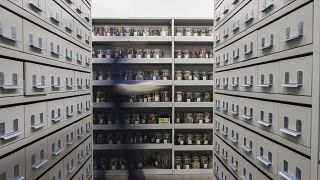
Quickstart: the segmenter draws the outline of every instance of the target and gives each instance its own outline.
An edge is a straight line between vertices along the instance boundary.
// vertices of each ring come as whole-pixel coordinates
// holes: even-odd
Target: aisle
[[[201,174],[197,175],[146,175],[146,180],[212,180],[213,178],[211,174]],[[106,180],[127,180],[127,176],[109,176]],[[100,180],[102,180],[101,178]]]

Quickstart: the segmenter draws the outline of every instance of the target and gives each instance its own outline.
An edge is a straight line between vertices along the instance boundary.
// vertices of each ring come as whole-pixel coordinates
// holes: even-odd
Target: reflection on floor
[[[145,180],[211,180],[213,179],[213,175],[211,174],[202,174],[200,175],[145,175]],[[100,177],[96,179],[100,180],[128,180],[127,176],[109,176],[106,178],[102,178]],[[138,178],[137,180],[139,180]]]

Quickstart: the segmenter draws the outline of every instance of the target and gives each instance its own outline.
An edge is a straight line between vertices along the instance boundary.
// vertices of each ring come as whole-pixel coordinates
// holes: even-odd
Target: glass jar
[[[195,113],[194,123],[197,123],[202,124],[204,121],[204,113]]]
[[[116,144],[122,144],[122,134],[116,134],[115,141],[116,139]]]
[[[204,112],[204,123],[211,123],[212,121],[212,113],[210,112]]]
[[[141,49],[137,49],[136,52],[136,56],[135,57],[140,59],[141,58],[143,57],[143,50]]]
[[[181,156],[176,156],[175,159],[175,169],[181,169],[182,167],[182,160]]]
[[[146,124],[147,122],[147,118],[148,120],[147,114],[143,113],[142,115],[141,113],[141,116],[140,120],[141,124]]]
[[[170,100],[169,91],[161,91],[161,102],[169,102]]]
[[[212,169],[213,167],[213,156],[209,156],[209,167],[207,168]]]
[[[168,36],[169,32],[169,28],[167,27],[161,27],[160,35],[163,36]]]
[[[148,27],[144,27],[143,30],[143,34],[141,35],[146,36],[150,36],[150,28]]]
[[[92,75],[93,80],[98,80],[98,74],[95,70],[94,72],[93,70]]]
[[[205,29],[201,29],[200,35],[203,36],[207,36],[207,30]]]
[[[118,168],[118,163],[119,165],[118,160],[118,158],[112,157],[114,158],[110,158],[109,167],[110,170],[117,170]]]
[[[106,49],[105,52],[105,57],[108,58],[112,58],[112,50],[110,49]]]
[[[134,75],[133,71],[129,70],[127,71],[126,72],[124,80],[133,80],[134,79]]]
[[[160,29],[154,29],[152,30],[151,31],[151,36],[160,36]]]
[[[170,169],[171,167],[171,161],[169,155],[164,155],[162,159],[162,167],[161,165],[162,169]]]
[[[182,91],[176,91],[176,102],[183,102],[183,96],[184,98],[183,93]]]
[[[153,93],[152,103],[153,102],[160,102],[160,93],[157,91]]]
[[[201,80],[208,80],[208,75],[206,71],[202,71],[201,74]]]
[[[96,140],[96,144],[104,144],[105,142],[105,138],[104,134],[100,133],[98,135],[97,133]]]
[[[188,50],[184,50],[183,53],[183,57],[186,59],[190,58],[190,51]]]
[[[104,54],[104,50],[102,49],[98,49],[97,52],[97,58],[104,58],[102,57],[106,54]]]
[[[115,119],[113,116],[114,115],[110,113],[109,112],[106,116],[106,117],[107,124],[111,125],[109,124],[114,124],[115,122],[114,123]]]
[[[96,124],[105,124],[105,115],[103,114],[98,114],[97,118],[97,122],[99,122]]]
[[[136,160],[136,166],[138,169],[142,169],[144,165],[143,163],[143,159],[141,155],[139,155]]]
[[[192,76],[191,71],[184,71],[184,78],[182,79],[187,80],[192,80]]]
[[[177,134],[177,142],[175,142],[179,145],[184,145],[185,143],[185,135],[183,134]]]
[[[153,58],[157,58],[157,59],[161,58],[162,54],[162,50],[160,49],[154,49],[153,52]]]
[[[182,71],[175,71],[175,80],[183,80],[183,78]]]
[[[198,57],[201,58],[209,58],[209,54],[208,54],[206,49],[205,48],[201,48],[199,52],[199,53]]]
[[[177,27],[176,30],[176,36],[182,36],[183,34],[183,28],[181,27]]]
[[[196,29],[196,27],[193,31],[193,36],[199,36],[199,29]]]
[[[214,50],[213,49],[209,51],[209,58],[213,58],[214,56]]]
[[[201,156],[200,159],[200,168],[205,169],[209,168],[208,167],[208,157],[206,156]]]
[[[99,71],[97,75],[96,81],[97,80],[105,80],[105,76],[104,71]]]
[[[169,76],[170,76],[169,73],[169,69],[162,69],[162,80],[169,80],[170,79]]]
[[[113,144],[113,135],[111,134],[107,134],[106,138],[106,142],[109,144]]]
[[[156,143],[161,143],[162,141],[162,136],[160,132],[156,132],[155,135],[155,139]]]
[[[210,27],[209,27],[206,32],[206,35],[209,36],[213,36],[213,29]]]
[[[203,135],[203,140],[202,138],[203,142],[204,145],[208,145],[211,143],[209,143],[211,140],[210,135],[206,133],[204,134]]]
[[[193,97],[192,94],[193,96],[192,92],[187,92],[185,96],[185,102],[193,102]]]
[[[138,114],[133,114],[132,117],[132,124],[140,124],[140,115]]]
[[[142,132],[136,132],[136,133],[134,137],[134,144],[138,144],[143,143],[143,137]]]
[[[108,80],[112,80],[112,72],[109,71],[105,73],[105,77],[106,75],[105,79]]]
[[[152,53],[151,49],[144,49],[144,58],[146,58],[150,59],[152,54]]]
[[[206,102],[211,102],[212,101],[211,96],[212,98],[212,93],[210,92],[206,92],[204,93],[204,97],[203,101]]]
[[[178,123],[182,123],[182,112],[176,112],[175,116],[176,116],[175,118],[175,122]]]
[[[184,36],[192,36],[193,32],[193,29],[190,27],[186,27],[185,29]]]
[[[99,160],[99,169],[102,170],[107,170],[108,168],[107,160],[102,158]]]
[[[197,93],[193,93],[195,94],[194,97],[195,102],[203,102],[203,97],[201,93],[202,92],[195,92]]]
[[[195,169],[200,169],[200,161],[199,156],[193,156],[192,159],[192,168]]]
[[[190,56],[190,58],[198,58],[197,51],[191,51]]]
[[[157,154],[155,158],[155,160],[154,164],[156,168],[161,168],[161,154]]]
[[[118,47],[117,46],[113,52],[113,57],[116,58],[121,58],[122,54],[122,48]]]
[[[180,59],[181,57],[182,59],[182,50],[179,49],[175,51],[175,57]]]
[[[120,158],[119,163],[119,169],[121,170],[125,170],[126,168],[126,162],[124,158]]]
[[[203,143],[202,139],[203,141],[202,136],[201,134],[195,134],[195,143],[196,145],[200,145]]]
[[[136,72],[135,80],[144,80],[144,72],[140,70]]]
[[[163,135],[163,143],[166,144],[171,142],[170,138],[170,134],[168,132],[164,132]]]
[[[130,58],[134,58],[134,52],[133,48],[128,48],[127,51],[127,57]]]
[[[124,28],[124,36],[131,36],[132,29],[130,28],[132,27],[127,26],[125,27]]]
[[[129,95],[128,102],[137,102],[136,95]]]
[[[200,80],[200,73],[198,71],[194,71],[193,74],[193,80]]]
[[[194,139],[195,141],[194,136],[193,134],[187,134],[186,139],[186,144],[189,145],[193,145],[194,143]]]
[[[190,157],[186,155],[187,156],[183,156],[183,169],[190,169],[191,167],[190,168],[191,164],[191,158]]]
[[[213,72],[208,72],[208,76],[209,80],[213,80]]]
[[[194,121],[193,114],[191,113],[184,113],[184,123],[194,123]]]
[[[150,113],[148,116],[148,124],[156,124],[157,122],[157,114],[153,113]]]
[[[98,30],[98,36],[105,36],[108,35],[104,32],[106,32],[104,27],[100,27],[96,30]]]
[[[161,79],[159,74],[159,70],[158,69],[154,69],[152,75],[152,79],[155,80],[160,80]]]

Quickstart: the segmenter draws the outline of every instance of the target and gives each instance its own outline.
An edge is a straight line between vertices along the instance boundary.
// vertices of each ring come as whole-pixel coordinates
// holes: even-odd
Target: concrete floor
[[[145,180],[211,180],[213,179],[213,175],[211,174],[200,174],[198,175],[145,175]],[[128,180],[127,176],[109,176],[105,178],[102,178],[100,177],[96,179],[97,180]],[[140,179],[135,179],[138,180]]]

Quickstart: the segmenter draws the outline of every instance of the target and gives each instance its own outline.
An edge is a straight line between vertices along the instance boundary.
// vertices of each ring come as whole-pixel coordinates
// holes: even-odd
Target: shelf
[[[174,148],[175,151],[213,151],[213,145],[175,145]]]
[[[171,36],[93,36],[92,39],[92,43],[97,42],[164,42],[171,43],[173,39],[173,37]]]
[[[212,36],[175,36],[174,39],[175,42],[185,42],[200,43],[212,43],[213,45],[214,37]]]
[[[101,125],[93,125],[93,130],[117,130],[126,129],[133,130],[138,129],[136,130],[147,129],[172,129],[172,124],[131,124],[121,125],[117,124],[107,125],[103,124]]]
[[[174,174],[211,174],[213,173],[213,169],[174,169]]]
[[[213,86],[214,82],[213,84],[213,80],[175,80],[174,83],[175,86]]]
[[[196,108],[207,107],[212,107],[213,109],[213,102],[175,102],[175,107],[192,107]]]
[[[136,107],[145,108],[158,108],[162,107],[163,108],[168,107],[172,107],[172,102],[131,102],[133,103],[128,102],[126,103],[122,103],[121,105],[122,107],[131,108],[138,108]]]
[[[162,144],[94,144],[93,147],[94,150],[120,150],[137,149],[148,149],[152,150],[165,149],[172,149],[172,144],[166,144],[160,143]],[[211,149],[213,149],[212,147]]]
[[[171,86],[172,84],[172,80],[147,80],[141,81],[132,80],[128,81],[121,81],[121,83],[142,83],[141,86],[147,85],[148,86],[152,85],[155,86]],[[93,86],[110,86],[114,84],[115,83],[120,83],[120,82],[109,80],[94,80],[93,82]]]
[[[93,108],[111,108],[115,105],[111,102],[107,102],[103,103],[93,103]]]
[[[213,123],[199,124],[191,124],[179,123],[175,123],[174,126],[175,129],[213,129],[214,126]]]
[[[173,61],[172,58],[157,58],[159,59],[153,58],[149,59],[145,58],[121,58],[117,60],[117,63],[126,64],[172,64]],[[93,58],[93,64],[110,64],[114,63],[115,59],[111,58]]]
[[[212,64],[213,66],[214,62],[214,59],[212,58],[190,58],[186,59],[182,58],[175,58],[174,61],[175,64]]]
[[[312,97],[306,96],[287,95],[285,94],[274,94],[268,93],[250,92],[236,91],[224,90],[219,90],[215,89],[215,93],[240,96],[255,98],[264,99],[269,101],[271,100],[278,101],[295,103],[308,104],[312,104]]]
[[[128,175],[128,170],[94,170],[94,174],[96,175],[111,176],[117,176]],[[136,173],[149,174],[155,174],[159,175],[164,174],[171,174],[173,173],[172,169],[142,169],[140,170],[132,170],[136,172]]]

